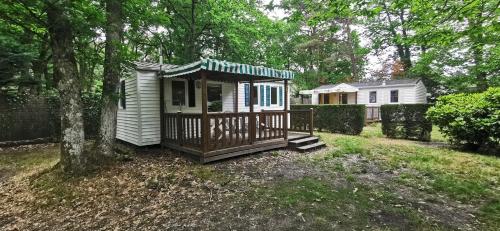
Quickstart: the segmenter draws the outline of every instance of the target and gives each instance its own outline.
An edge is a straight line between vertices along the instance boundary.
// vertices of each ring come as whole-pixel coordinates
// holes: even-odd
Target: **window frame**
[[[172,80],[171,83],[171,105],[174,106],[186,106],[186,92],[187,94],[186,87],[186,81],[182,80]],[[182,105],[179,101],[179,104],[176,104],[174,98],[176,97],[173,97],[178,95],[174,93],[174,83],[182,83],[183,87],[183,101]]]
[[[390,90],[390,103],[399,103],[399,90]],[[393,95],[394,91],[396,94],[396,101],[393,101]]]
[[[340,93],[339,96],[339,104],[344,105],[348,104],[348,93]],[[344,100],[345,98],[345,103],[343,102]]]
[[[324,93],[322,99],[323,97],[323,104],[330,104],[330,96],[329,98],[330,94]],[[325,100],[326,99],[328,100]],[[329,102],[326,102],[327,101]]]
[[[119,95],[119,105],[120,109],[126,109],[126,84],[125,80],[121,80],[120,82]]]
[[[270,105],[278,105],[279,101],[278,100],[278,87],[271,87],[270,90]],[[273,89],[275,92],[275,103],[273,103]]]
[[[196,107],[196,85],[195,80],[191,79],[187,80],[187,100],[184,100],[188,102],[187,105],[187,106],[191,108]]]
[[[370,91],[369,94],[369,103],[373,103],[377,103],[377,91]],[[374,101],[372,102],[372,93],[374,93]]]
[[[222,83],[207,83],[207,98],[208,112],[223,112],[223,102],[222,87],[223,89]],[[209,88],[218,88],[220,91],[219,99],[217,100],[210,100],[210,98],[214,98],[212,97],[214,96],[210,95],[211,90],[210,92]],[[218,111],[210,110],[211,104],[216,101],[220,101],[221,102],[221,106],[220,111]]]
[[[259,103],[259,85],[254,85],[251,90],[254,90],[253,95],[253,99],[254,97],[253,101],[254,105],[258,105]]]

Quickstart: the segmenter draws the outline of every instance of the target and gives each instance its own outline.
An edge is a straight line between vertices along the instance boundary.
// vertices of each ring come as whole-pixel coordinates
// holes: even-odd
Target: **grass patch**
[[[365,147],[364,139],[359,137],[353,136],[332,135],[325,133],[321,133],[320,136],[323,141],[334,148],[331,152],[324,156],[324,158],[332,158],[341,157],[350,154],[366,154],[370,151]]]
[[[403,229],[407,227],[430,227],[424,221],[420,215],[411,211],[400,208],[394,208],[390,205],[392,197],[360,185],[355,185],[351,187],[338,188],[330,185],[321,180],[310,178],[305,178],[286,182],[282,182],[269,188],[261,189],[260,193],[258,194],[259,198],[264,198],[279,207],[284,207],[290,209],[293,213],[301,215],[297,219],[303,218],[306,223],[306,229],[325,230],[333,228],[340,229],[362,230],[368,227],[371,229]],[[383,221],[377,220],[386,218],[387,217],[395,218],[387,221]]]
[[[446,148],[427,145],[411,141],[382,138],[372,130],[379,125],[374,125],[369,127],[361,137],[357,137],[335,134],[321,133],[321,139],[330,146],[336,148],[328,157],[334,158],[356,153],[362,154],[365,158],[378,161],[380,168],[399,171],[403,169],[410,169],[401,175],[396,183],[402,184],[432,193],[443,193],[456,200],[477,205],[481,210],[480,217],[483,222],[499,224],[498,219],[490,219],[494,217],[500,217],[500,211],[497,206],[500,199],[500,158],[491,156],[484,156],[473,153],[469,153]],[[434,136],[433,141],[444,141],[444,136]],[[436,132],[437,128],[432,129]]]
[[[58,146],[51,146],[46,148],[36,149],[25,151],[27,150],[18,150],[0,153],[0,170],[5,171],[11,172],[14,174],[18,174],[24,172],[28,172],[35,169],[39,169],[48,168],[54,165],[58,162],[59,158],[59,150]]]
[[[31,184],[34,189],[39,192],[38,196],[41,197],[37,200],[38,206],[43,207],[47,207],[65,205],[70,205],[73,200],[79,198],[80,194],[74,189],[73,184],[81,179],[77,177],[72,177],[65,174],[58,168],[56,168],[47,172],[32,180]]]
[[[371,123],[363,128],[363,130],[360,136],[366,138],[382,138],[385,136],[382,134],[381,123],[376,122],[378,123]]]
[[[381,123],[377,122],[378,123],[372,123],[364,127],[362,132],[359,136],[366,138],[383,138],[385,137],[382,132],[382,127]],[[434,125],[433,125],[431,133],[431,141],[434,142],[447,142],[448,140],[443,133],[440,132],[438,127]]]
[[[194,166],[190,173],[196,177],[203,181],[207,181],[209,180],[215,183],[221,184],[224,185],[228,183],[230,181],[226,175],[222,173],[215,170],[212,166],[206,165],[196,165],[198,166]]]

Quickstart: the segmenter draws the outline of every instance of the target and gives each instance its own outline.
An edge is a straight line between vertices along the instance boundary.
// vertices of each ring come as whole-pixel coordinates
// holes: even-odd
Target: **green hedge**
[[[450,140],[452,143],[463,146],[470,149],[482,149],[483,152],[500,154],[500,87],[490,88],[486,91],[481,93],[464,93],[447,95],[438,98],[436,104],[427,112],[428,116]]]
[[[354,135],[357,135],[361,133],[365,123],[365,119],[366,109],[365,105],[291,105],[291,110],[307,110],[313,107],[314,111],[314,127],[320,131],[325,130],[331,132]],[[295,119],[291,118],[292,125],[295,123],[301,123],[302,121]]]
[[[387,104],[381,106],[382,129],[382,133],[388,137],[393,138],[399,138],[426,141],[430,141],[432,126],[431,122],[426,117],[426,113],[430,105],[428,104]]]

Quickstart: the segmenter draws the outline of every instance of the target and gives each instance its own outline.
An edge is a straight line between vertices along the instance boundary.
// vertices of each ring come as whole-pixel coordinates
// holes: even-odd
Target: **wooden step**
[[[312,137],[308,134],[302,134],[298,135],[294,134],[295,135],[289,135],[288,137],[288,141],[291,141],[298,140],[310,137]]]
[[[308,138],[304,138],[296,140],[289,141],[288,144],[293,147],[301,146],[317,142],[320,139],[317,137],[306,137]]]
[[[296,148],[299,152],[303,152],[310,151],[316,149],[322,148],[326,146],[325,143],[321,142],[317,142],[315,143],[309,144],[304,146],[300,146]]]

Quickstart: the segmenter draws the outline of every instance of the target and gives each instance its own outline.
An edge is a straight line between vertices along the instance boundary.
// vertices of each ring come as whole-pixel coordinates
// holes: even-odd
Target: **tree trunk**
[[[350,18],[345,19],[345,29],[344,31],[346,35],[348,47],[349,47],[349,56],[351,63],[351,71],[352,77],[351,81],[357,81],[359,80],[358,73],[358,64],[356,54],[356,47],[355,42],[352,36],[351,26],[351,22],[352,23]]]
[[[116,132],[117,108],[118,110],[117,99],[118,99],[117,90],[120,78],[121,66],[121,46],[123,22],[122,21],[122,5],[121,0],[106,0],[106,16],[107,14],[106,31],[105,58],[104,69],[104,75],[102,101],[98,147],[102,155],[109,157],[114,156],[114,147]]]
[[[72,26],[68,18],[66,6],[71,3],[68,1],[57,1],[47,5],[47,14],[52,52],[53,56],[54,74],[59,81],[58,86],[61,102],[60,110],[61,120],[61,155],[60,164],[63,170],[68,173],[79,173],[86,170],[88,159],[84,151],[84,132],[83,115],[81,95],[81,79],[79,78],[74,50]]]

